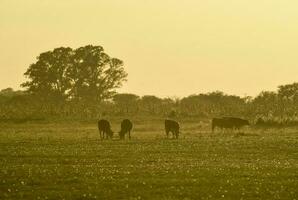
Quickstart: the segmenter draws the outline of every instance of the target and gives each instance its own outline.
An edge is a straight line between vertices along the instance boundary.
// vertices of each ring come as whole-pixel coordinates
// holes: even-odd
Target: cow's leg
[[[216,129],[216,126],[212,124],[212,133],[214,133]]]
[[[237,134],[237,128],[235,127],[232,128],[232,132],[234,135],[235,131]]]
[[[212,133],[214,133],[215,127],[214,123],[213,125],[212,123]]]
[[[238,127],[236,127],[237,133],[238,134],[242,133],[240,132],[240,128]]]
[[[167,138],[169,138],[169,131],[167,130],[165,131],[166,133]]]
[[[103,135],[102,131],[99,131],[100,135],[100,139],[103,140]]]
[[[131,139],[131,131],[128,132],[129,140]]]

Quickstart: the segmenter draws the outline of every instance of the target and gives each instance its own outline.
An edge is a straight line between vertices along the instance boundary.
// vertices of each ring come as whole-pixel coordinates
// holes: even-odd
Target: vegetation
[[[276,92],[264,91],[255,98],[228,95],[218,91],[205,94],[197,94],[179,99],[161,98],[152,95],[140,96],[133,94],[120,94],[115,92],[127,78],[122,60],[106,55],[102,47],[90,45],[76,49],[62,47],[39,54],[36,62],[29,66],[24,75],[29,79],[22,85],[26,90],[15,91],[11,88],[0,90],[0,199],[176,199],[297,199],[298,193],[297,171],[298,166],[297,153],[298,138],[294,126],[298,125],[297,113],[298,103],[298,83],[280,86]],[[228,116],[248,118],[255,125],[241,133],[211,133],[210,118]],[[113,139],[101,141],[97,128],[97,119],[102,118],[110,119],[115,133],[120,132],[120,122],[124,118],[130,118],[134,123],[131,141],[121,140],[116,135]],[[180,121],[181,134],[178,140],[165,139],[164,126],[163,122],[166,117]]]
[[[206,94],[191,95],[180,99],[160,98],[152,95],[148,95],[141,97],[134,94],[114,94],[107,98],[100,100],[92,100],[87,96],[80,98],[71,98],[60,100],[49,98],[45,100],[46,96],[36,97],[40,95],[30,93],[29,91],[14,91],[10,88],[5,89],[0,91],[0,121],[25,121],[46,119],[49,120],[69,119],[86,120],[86,119],[93,120],[103,117],[124,116],[137,116],[168,117],[177,119],[188,118],[195,118],[200,119],[224,116],[236,116],[246,118],[254,123],[259,119],[267,121],[271,121],[282,126],[294,125],[298,118],[297,114],[298,106],[298,83],[288,85],[280,86],[277,92],[272,92],[264,91],[254,98],[250,97],[241,97],[232,95],[228,95],[221,92],[214,92]]]
[[[0,124],[0,199],[292,199],[297,199],[298,195],[297,190],[298,186],[297,175],[298,168],[297,151],[298,140],[296,131],[291,129],[259,131],[253,129],[245,130],[245,133],[210,133],[210,125],[208,121],[181,121],[182,132],[180,140],[165,139],[162,119],[148,119],[134,118],[135,125],[131,141],[114,140],[100,141],[95,122],[89,123],[68,122],[64,123],[50,123]],[[113,131],[119,131],[121,119],[111,120]]]
[[[26,89],[23,91],[15,91],[11,88],[4,89],[0,91],[0,121],[6,121],[23,122],[35,120],[57,120],[74,119],[78,120],[95,119],[108,116],[143,116],[179,118],[210,118],[224,116],[234,116],[246,118],[255,123],[259,119],[267,121],[272,121],[284,125],[296,123],[287,123],[290,121],[298,121],[298,83],[279,86],[276,92],[265,91],[254,97],[241,97],[233,95],[228,95],[218,91],[205,94],[195,94],[180,99],[164,98],[160,98],[153,95],[146,95],[141,97],[135,94],[122,94],[116,93],[116,89],[120,87],[127,78],[127,74],[124,69],[124,63],[120,59],[111,57],[105,53],[103,47],[89,45],[75,49],[64,47],[56,48],[53,50],[42,53],[37,57],[37,61],[29,66],[25,74],[28,80],[21,85]]]
[[[34,97],[41,97],[45,101],[57,100],[60,101],[69,100],[69,99],[95,103],[110,97],[115,93],[114,89],[121,86],[127,75],[124,70],[122,61],[116,58],[112,58],[106,54],[101,46],[95,46],[89,45],[74,50],[62,47],[40,54],[37,59],[37,62],[29,66],[28,70],[25,72],[25,76],[30,80],[22,84],[23,87],[27,88],[27,92],[36,96]]]

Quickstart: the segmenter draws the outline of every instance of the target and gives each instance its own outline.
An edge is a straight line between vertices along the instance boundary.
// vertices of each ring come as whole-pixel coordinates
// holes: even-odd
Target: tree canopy
[[[90,45],[74,49],[62,47],[56,48],[52,51],[42,53],[37,57],[37,61],[29,66],[28,70],[24,74],[29,80],[22,84],[21,86],[27,89],[29,93],[37,95],[48,100],[55,99],[61,100],[70,99],[83,100],[91,102],[97,102],[109,98],[115,93],[115,89],[121,87],[123,82],[126,81],[127,74],[124,70],[124,65],[122,60],[111,57],[105,53],[103,47]]]

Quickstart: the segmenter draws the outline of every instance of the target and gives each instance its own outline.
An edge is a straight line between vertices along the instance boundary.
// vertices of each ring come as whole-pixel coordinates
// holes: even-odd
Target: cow
[[[244,126],[249,125],[249,124],[248,120],[243,119],[234,117],[224,117],[222,118],[213,118],[212,121],[212,132],[214,132],[214,130],[217,126],[218,127],[222,129],[238,129],[238,130]]]
[[[105,120],[106,119],[102,119],[98,121],[98,129],[100,134],[100,138],[102,139],[106,139],[104,138],[108,139],[108,138],[112,139],[113,135],[113,130],[112,132],[111,127],[109,121]]]
[[[120,129],[119,135],[120,139],[125,139],[125,134],[128,133],[128,136],[130,140],[131,138],[131,131],[133,127],[133,126],[132,122],[128,119],[124,119],[121,123],[121,131]]]
[[[173,120],[170,120],[166,119],[165,122],[165,131],[168,139],[169,135],[169,132],[172,132],[173,138],[178,139],[180,126],[179,127],[179,123]]]

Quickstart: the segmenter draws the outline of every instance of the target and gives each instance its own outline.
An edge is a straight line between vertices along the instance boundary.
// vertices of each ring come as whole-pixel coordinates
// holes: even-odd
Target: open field
[[[242,134],[230,133],[218,133],[211,134],[209,125],[190,121],[182,123],[182,132],[180,140],[165,139],[162,120],[147,121],[143,120],[134,120],[136,123],[131,141],[120,141],[116,138],[112,141],[100,141],[95,123],[76,123],[72,122],[50,123],[0,124],[0,199],[298,199],[298,130],[290,129],[268,130],[264,131],[251,129],[246,129]],[[112,125],[115,132],[119,130],[119,121],[113,121]]]

